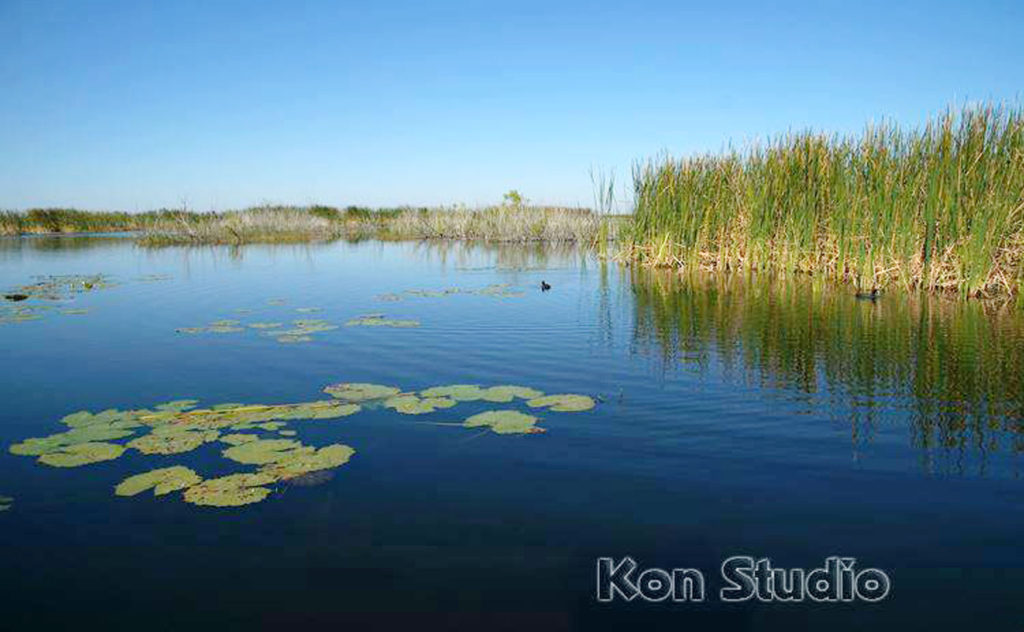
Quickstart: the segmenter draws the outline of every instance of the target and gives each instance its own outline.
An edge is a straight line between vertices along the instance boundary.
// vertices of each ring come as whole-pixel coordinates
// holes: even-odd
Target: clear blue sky
[[[495,202],[511,187],[537,202],[591,204],[590,166],[614,170],[627,182],[631,162],[665,151],[677,154],[709,151],[799,127],[848,133],[884,116],[913,125],[951,103],[988,99],[1020,101],[1024,87],[1024,2],[697,2],[399,2],[293,2],[150,0],[123,2],[0,1],[0,209],[59,205],[136,210],[187,203],[198,210],[231,208],[262,202],[386,205]]]

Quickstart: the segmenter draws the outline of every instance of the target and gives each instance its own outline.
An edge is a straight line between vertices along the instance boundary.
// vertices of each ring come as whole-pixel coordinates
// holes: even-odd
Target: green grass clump
[[[1024,276],[1024,109],[987,105],[950,110],[921,128],[906,130],[890,124],[870,126],[858,137],[827,136],[810,132],[790,133],[751,149],[677,160],[666,157],[638,165],[634,171],[635,212],[624,245],[623,256],[648,264],[724,270],[738,269],[809,273],[867,288],[892,286],[956,292],[969,297],[1019,292]]]

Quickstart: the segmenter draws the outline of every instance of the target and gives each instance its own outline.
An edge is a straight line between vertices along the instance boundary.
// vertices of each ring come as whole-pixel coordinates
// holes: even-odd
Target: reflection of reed
[[[1004,449],[1024,451],[1024,314],[1012,307],[979,302],[955,302],[920,296],[889,296],[877,302],[857,301],[851,294],[806,282],[785,282],[729,276],[681,278],[677,273],[653,270],[632,270],[631,277],[636,309],[634,344],[641,350],[657,351],[667,363],[676,363],[682,358],[717,357],[726,370],[758,384],[813,394],[829,408],[849,416],[854,443],[869,439],[879,414],[896,409],[910,411],[912,444],[922,449],[928,469],[935,452],[960,462]]]

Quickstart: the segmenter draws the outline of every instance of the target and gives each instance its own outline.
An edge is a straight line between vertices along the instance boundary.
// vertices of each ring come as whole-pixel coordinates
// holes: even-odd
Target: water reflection
[[[1024,313],[1011,306],[900,295],[885,296],[877,302],[857,300],[850,292],[823,287],[809,282],[784,282],[724,276],[683,278],[669,271],[631,270],[627,273],[634,298],[635,316],[632,342],[637,352],[657,354],[666,365],[690,365],[704,372],[713,360],[728,374],[756,386],[794,391],[815,410],[848,420],[855,452],[874,438],[881,424],[894,417],[909,420],[910,443],[921,450],[922,465],[927,471],[983,472],[991,454],[1000,453],[1020,454],[1024,447]]]

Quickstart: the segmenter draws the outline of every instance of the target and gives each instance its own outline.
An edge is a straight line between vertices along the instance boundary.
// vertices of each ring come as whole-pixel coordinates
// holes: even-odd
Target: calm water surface
[[[0,243],[0,289],[26,284],[36,275],[108,273],[119,286],[76,295],[63,308],[89,308],[83,316],[47,310],[39,320],[1,325],[0,494],[15,497],[13,508],[0,514],[4,629],[272,629],[305,624],[319,629],[420,627],[506,629],[680,629],[693,623],[725,629],[956,629],[1019,630],[1024,623],[1024,481],[1024,316],[993,306],[947,304],[897,296],[870,303],[812,286],[736,280],[689,280],[606,265],[571,250],[372,242],[303,246],[147,250],[119,237],[3,239]],[[220,457],[218,443],[168,458],[128,452],[120,459],[78,468],[51,468],[6,452],[9,443],[60,431],[59,418],[76,410],[132,409],[180,398],[222,402],[288,403],[321,399],[323,385],[340,381],[394,384],[410,391],[450,383],[516,384],[601,398],[593,412],[542,414],[546,435],[504,436],[424,422],[454,422],[493,406],[479,401],[415,418],[376,408],[341,420],[292,423],[307,444],[344,442],[358,453],[319,487],[279,487],[265,502],[236,509],[198,508],[172,496],[117,498],[111,488],[128,475],[181,462],[208,476],[246,469]],[[830,554],[856,557],[860,566],[884,568],[893,579],[891,596],[881,604],[722,604],[717,598],[721,560],[743,554],[771,558],[777,566],[815,568]],[[708,602],[599,605],[595,600],[595,557],[629,555],[648,566],[699,568],[708,579]],[[339,324],[370,311],[422,321],[419,329],[343,328],[315,335],[312,343],[285,345],[257,333],[187,336],[174,330],[228,317],[249,322],[320,318]],[[505,298],[468,295],[381,302],[376,295],[413,289],[477,288],[505,282],[525,295]],[[296,313],[297,306],[323,308],[316,314]],[[540,293],[541,278],[555,287]]]

